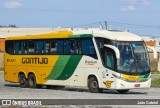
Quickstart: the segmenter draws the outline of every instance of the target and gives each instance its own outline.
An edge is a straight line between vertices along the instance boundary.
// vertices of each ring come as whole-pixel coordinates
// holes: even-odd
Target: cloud
[[[136,7],[132,5],[128,5],[128,6],[121,8],[121,11],[132,11],[136,10]]]
[[[127,4],[135,4],[148,5],[149,4],[149,0],[118,0],[122,3]]]
[[[142,3],[145,5],[149,5],[149,1],[147,0],[142,0]]]
[[[22,6],[22,3],[15,1],[8,1],[4,2],[4,7],[8,9],[17,9],[22,8],[23,4]]]
[[[123,6],[119,9],[122,11],[134,11],[138,8],[144,6],[148,6],[149,4],[149,0],[119,0],[119,1],[122,5]]]

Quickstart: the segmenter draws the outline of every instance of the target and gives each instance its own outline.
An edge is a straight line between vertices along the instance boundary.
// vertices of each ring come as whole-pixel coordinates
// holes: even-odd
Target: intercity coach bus
[[[6,38],[5,43],[5,50],[4,54],[5,58],[4,63],[4,80],[14,83],[19,83],[20,87],[39,88],[44,85],[50,88],[50,87],[57,88],[55,87],[75,86],[88,87],[90,92],[96,93],[101,92],[105,89],[109,89],[116,90],[120,93],[125,93],[129,91],[129,89],[140,88],[146,88],[150,87],[151,83],[151,77],[149,59],[147,48],[144,42],[140,36],[127,32],[114,31],[110,31],[98,29],[78,29],[74,30],[70,29],[71,30],[53,32],[53,33],[35,35],[19,36],[10,37]]]

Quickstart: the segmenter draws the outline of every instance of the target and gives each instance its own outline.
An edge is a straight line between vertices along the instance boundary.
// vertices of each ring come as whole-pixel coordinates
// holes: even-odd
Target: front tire
[[[130,89],[125,89],[127,90],[118,90],[117,89],[118,93],[123,94],[127,93],[129,90]]]
[[[28,81],[25,76],[24,74],[20,74],[19,77],[19,83],[21,88],[27,88],[28,86]]]
[[[36,78],[34,74],[30,74],[28,78],[29,86],[31,88],[40,88],[41,86],[42,85],[38,85],[36,82]]]
[[[93,93],[97,93],[102,92],[102,89],[99,88],[99,85],[97,79],[94,77],[90,77],[92,78],[89,78],[88,84],[89,92]]]

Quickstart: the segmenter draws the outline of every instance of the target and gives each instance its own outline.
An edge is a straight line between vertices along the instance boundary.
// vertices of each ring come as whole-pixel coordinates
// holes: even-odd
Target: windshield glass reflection
[[[138,73],[136,72],[140,73],[145,72],[149,70],[149,61],[147,52],[144,42],[116,42],[116,45],[120,52],[120,58],[118,65],[119,63],[118,67],[118,71],[129,73]]]

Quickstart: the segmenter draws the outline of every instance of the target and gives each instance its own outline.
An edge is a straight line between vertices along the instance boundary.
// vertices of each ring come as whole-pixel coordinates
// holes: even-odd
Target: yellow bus
[[[4,79],[7,81],[14,83],[19,83],[21,87],[39,88],[45,85],[50,88],[51,87],[79,86],[84,87],[88,87],[90,92],[101,92],[105,89],[111,89],[116,90],[120,93],[125,93],[129,91],[129,89],[136,88],[146,88],[150,87],[151,81],[150,67],[148,54],[147,49],[144,42],[141,37],[131,33],[125,32],[110,31],[94,29],[87,29],[85,30],[75,30],[61,31],[45,34],[9,37],[5,39],[5,44]]]

